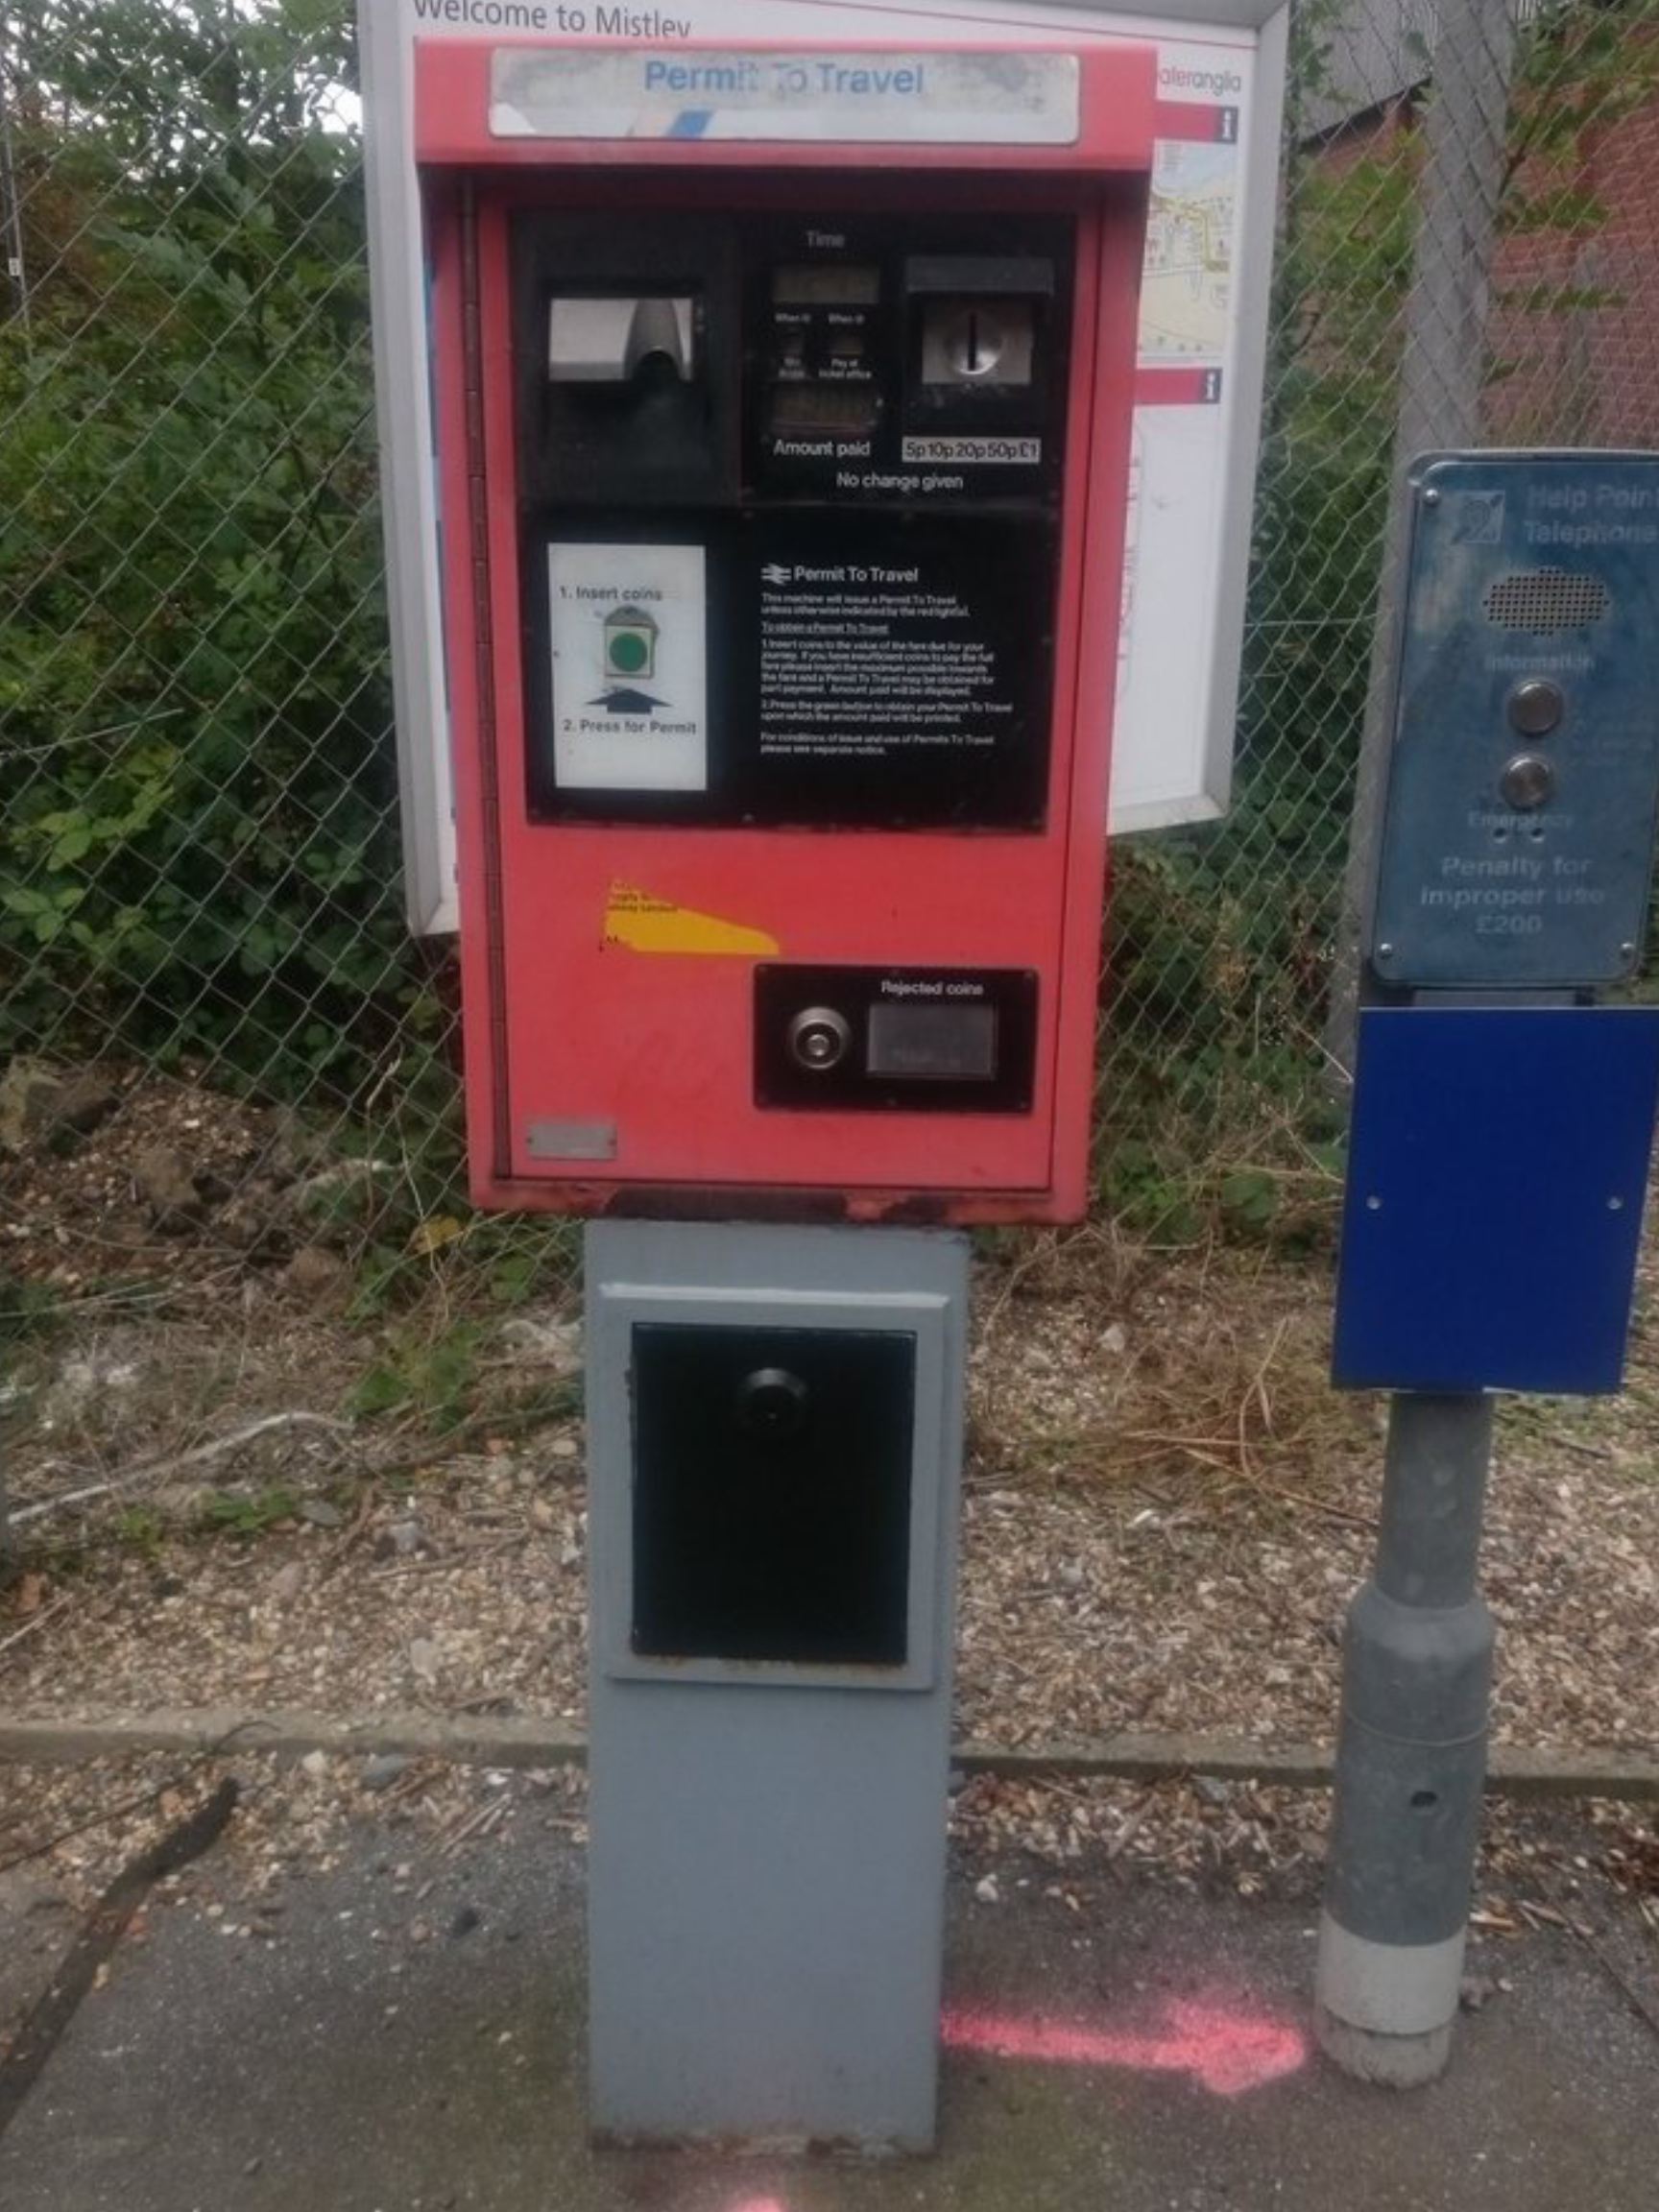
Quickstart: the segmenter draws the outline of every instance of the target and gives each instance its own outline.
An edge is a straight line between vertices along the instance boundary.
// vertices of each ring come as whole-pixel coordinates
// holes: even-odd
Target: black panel
[[[884,219],[668,212],[608,219],[525,211],[514,218],[512,245],[531,817],[693,824],[1028,830],[1043,826],[1047,786],[1075,231],[1070,217],[934,213]],[[684,642],[642,707],[626,688],[559,710],[670,713],[688,688],[706,704],[702,788],[656,788],[621,770],[615,787],[561,787],[556,761],[547,547],[619,542],[701,547],[707,589],[705,667],[686,682]],[[690,301],[695,373],[680,377],[660,358],[614,385],[549,380],[546,322],[552,301]]]
[[[905,1662],[916,1339],[900,1332],[775,1329],[641,1323],[633,1329],[631,1382],[634,1430],[633,1650],[643,1656],[883,1666]]]
[[[795,506],[738,519],[669,514],[559,533],[584,542],[699,543],[707,550],[709,789],[690,793],[561,790],[555,781],[547,548],[552,533],[527,535],[525,589],[531,816],[711,824],[1022,829],[1042,826],[1045,810],[1055,639],[1053,530],[1042,515],[897,515],[880,521],[830,508]]]
[[[703,218],[593,217],[542,213],[516,217],[511,227],[515,371],[520,495],[532,508],[557,504],[587,509],[730,505],[736,495],[740,327],[737,245],[731,222]],[[550,382],[547,365],[549,309],[556,298],[632,298],[686,296],[693,303],[695,373],[687,383],[662,373],[661,363],[648,359],[625,381],[614,385]]]
[[[982,501],[1027,504],[1057,497],[1062,472],[1074,236],[1069,219],[978,215],[891,218],[759,219],[744,227],[745,304],[743,412],[746,494],[761,500],[811,498],[864,512],[900,503],[926,509]],[[989,375],[942,383],[927,373],[926,336],[971,304],[993,315],[1003,306],[1029,322],[1034,348],[1029,374],[1014,385]],[[963,460],[974,439],[989,440],[993,460]]]
[[[1033,971],[844,967],[766,963],[755,973],[755,1097],[760,1108],[1027,1114],[1035,1089],[1038,980]]]

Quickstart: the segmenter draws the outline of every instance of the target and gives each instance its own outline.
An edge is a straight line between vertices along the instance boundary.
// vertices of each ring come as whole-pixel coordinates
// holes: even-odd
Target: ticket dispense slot
[[[520,496],[532,504],[590,508],[685,507],[728,502],[735,493],[737,304],[730,227],[685,217],[669,226],[615,216],[597,227],[589,219],[549,211],[521,214],[511,225]]]
[[[697,303],[692,298],[555,298],[550,304],[548,324],[548,375],[552,382],[621,384],[652,377],[692,382],[695,373]]]

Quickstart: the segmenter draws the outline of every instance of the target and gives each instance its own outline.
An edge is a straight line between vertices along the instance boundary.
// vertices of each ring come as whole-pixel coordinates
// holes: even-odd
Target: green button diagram
[[[653,617],[643,610],[633,606],[622,606],[607,617],[605,628],[605,660],[608,672],[617,676],[634,678],[650,675],[653,671],[658,627]]]

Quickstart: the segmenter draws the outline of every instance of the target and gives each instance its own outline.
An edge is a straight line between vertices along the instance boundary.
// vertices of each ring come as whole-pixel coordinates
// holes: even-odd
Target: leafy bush
[[[333,113],[349,60],[344,8],[286,0],[252,18],[205,0],[76,0],[26,12],[14,81],[24,87],[16,139],[30,311],[0,325],[0,726],[9,783],[0,845],[0,1045],[68,1030],[164,1060],[193,1049],[276,1091],[298,1092],[326,1071],[349,1089],[410,1002],[389,822],[394,798],[357,149]]]

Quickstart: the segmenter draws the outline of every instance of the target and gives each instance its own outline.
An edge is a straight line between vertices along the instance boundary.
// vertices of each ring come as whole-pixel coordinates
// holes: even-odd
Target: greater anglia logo
[[[1159,84],[1164,90],[1201,91],[1219,97],[1242,92],[1242,79],[1238,71],[1226,67],[1192,68],[1167,62],[1159,68]]]

